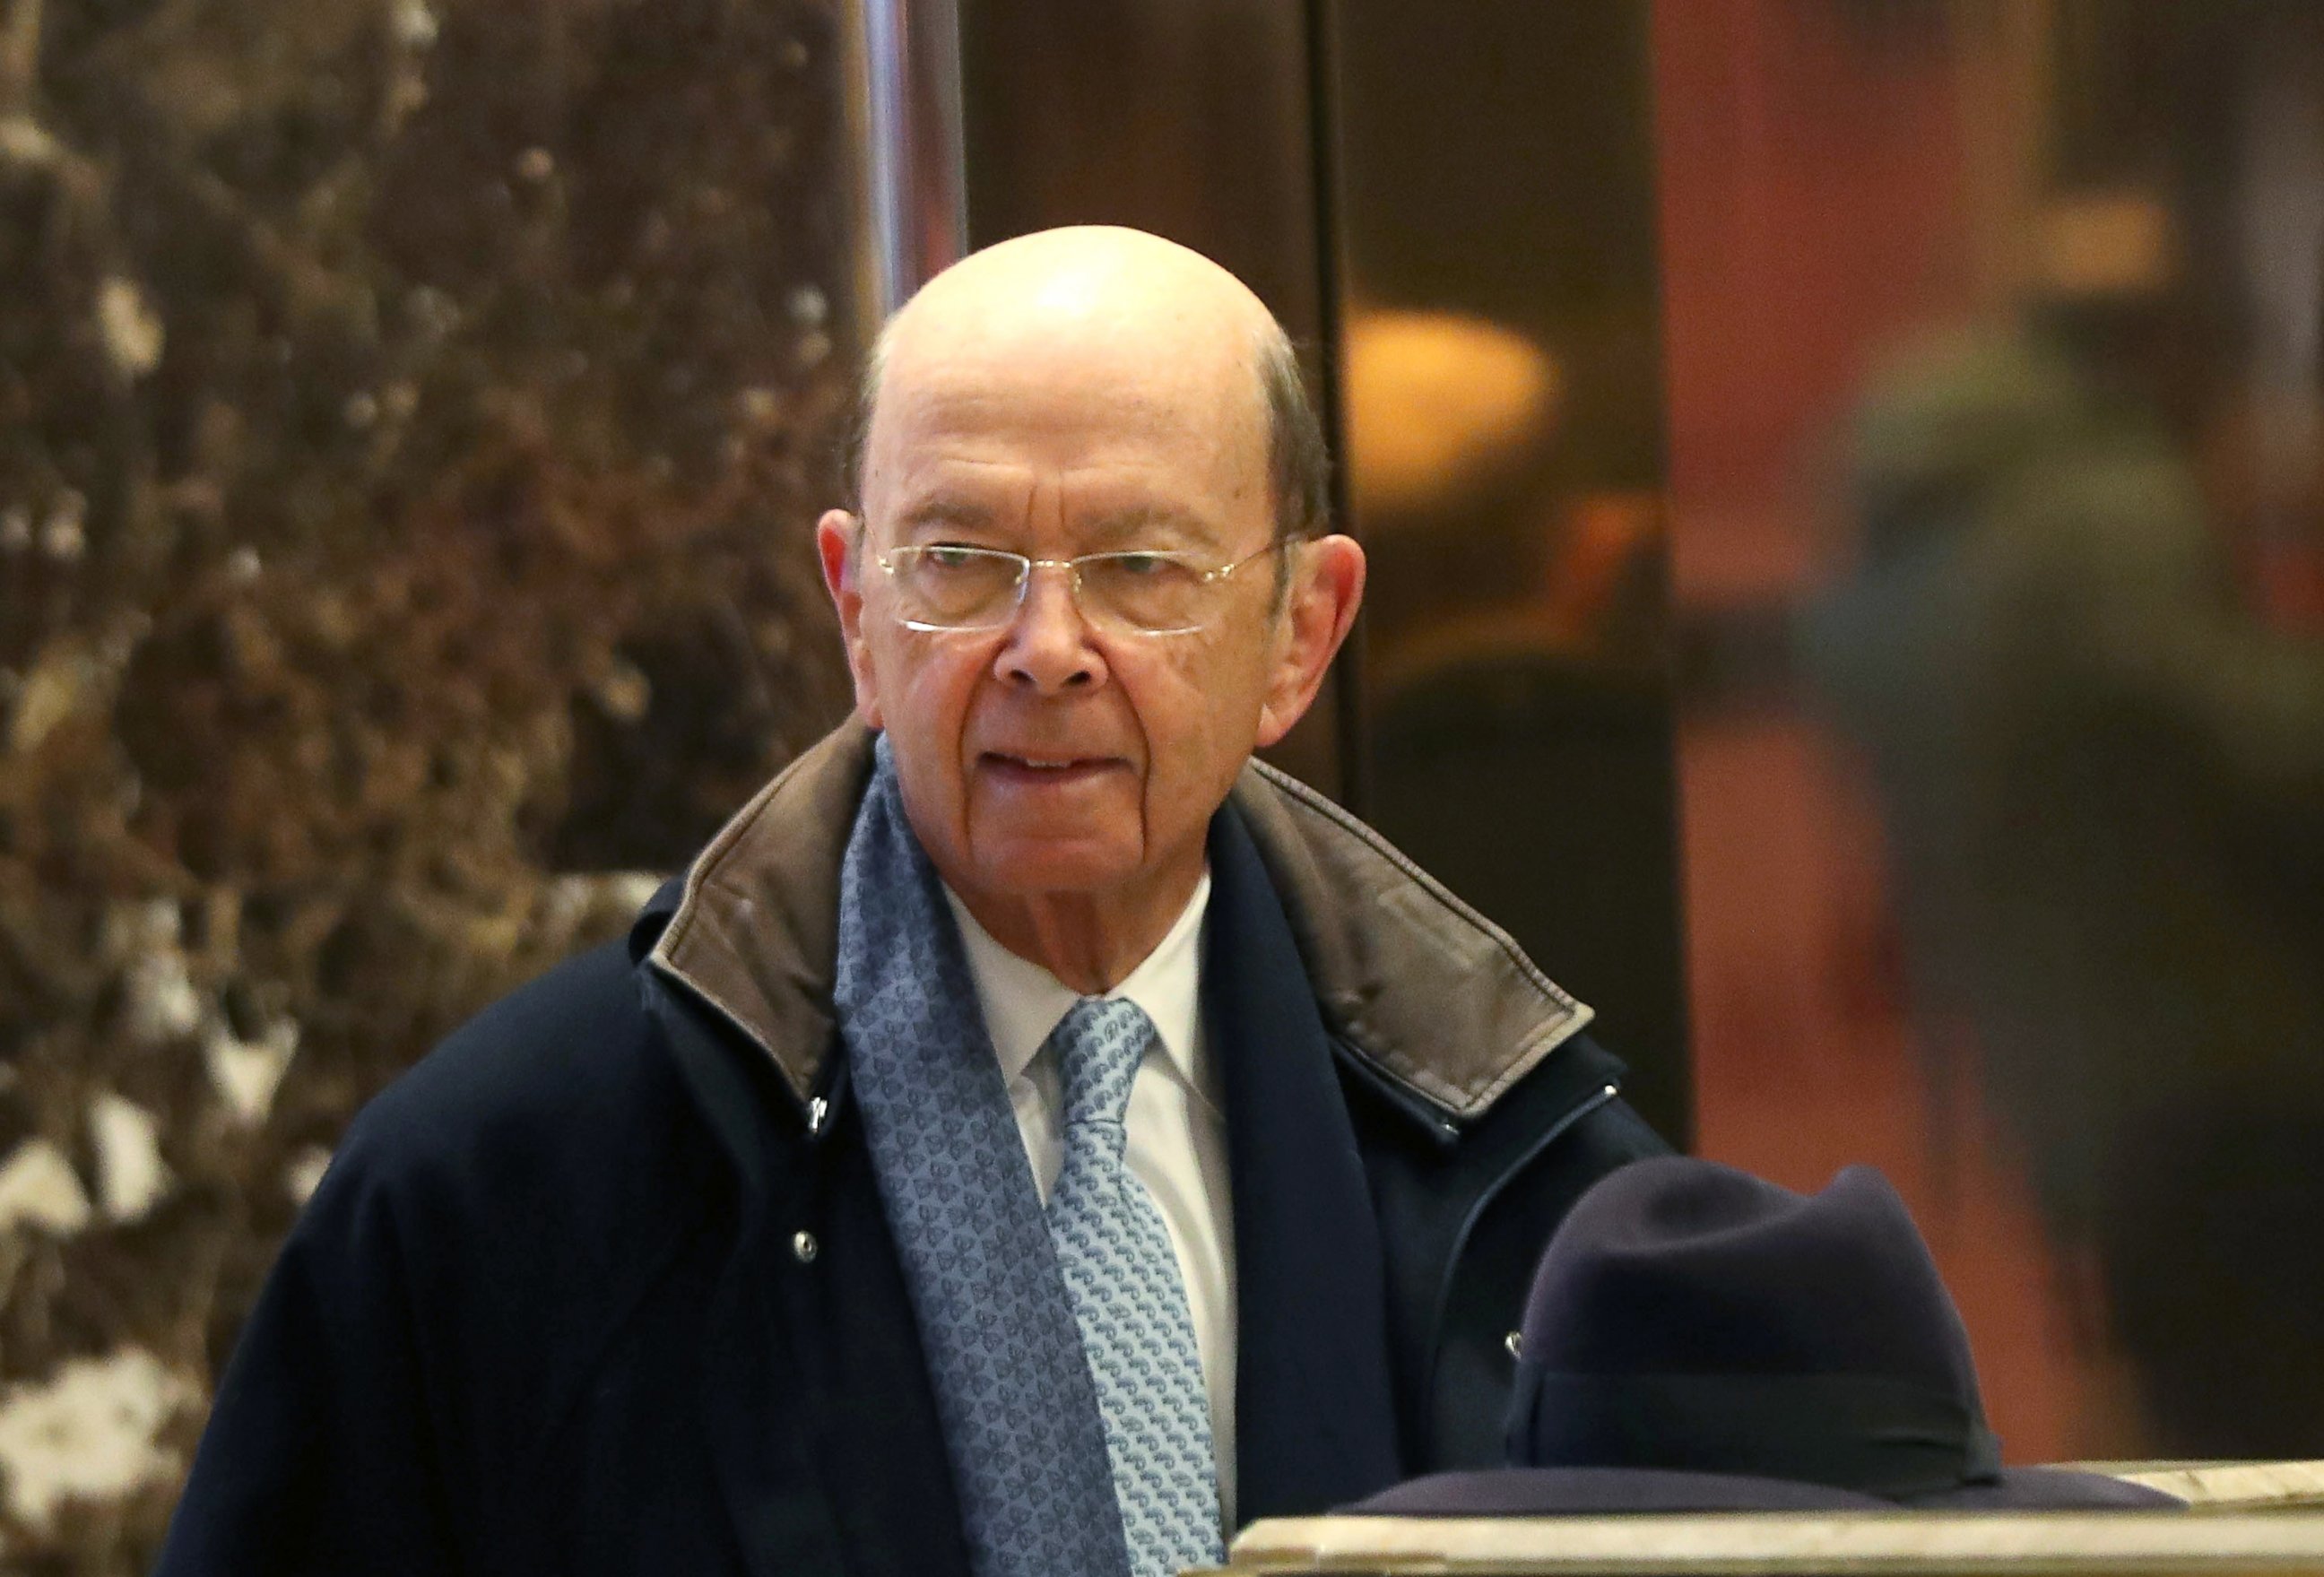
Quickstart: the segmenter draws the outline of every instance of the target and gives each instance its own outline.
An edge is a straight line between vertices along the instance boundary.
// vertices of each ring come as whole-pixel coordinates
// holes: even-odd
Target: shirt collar
[[[959,926],[980,1004],[1005,1078],[1014,1080],[1025,1072],[1050,1034],[1080,996],[1047,969],[1008,950],[982,927],[947,885],[944,894]],[[1133,1000],[1154,1023],[1165,1054],[1183,1081],[1213,1107],[1217,1104],[1200,1034],[1200,936],[1213,882],[1206,869],[1184,910],[1156,948],[1105,997]]]

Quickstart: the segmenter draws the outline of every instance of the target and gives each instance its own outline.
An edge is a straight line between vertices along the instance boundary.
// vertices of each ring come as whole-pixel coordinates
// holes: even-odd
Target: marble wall
[[[851,235],[835,7],[818,0],[0,0],[0,1571],[125,1574],[150,1563],[216,1375],[278,1244],[353,1110],[485,1000],[605,934],[752,788],[844,709],[844,676],[807,549],[852,364]]]

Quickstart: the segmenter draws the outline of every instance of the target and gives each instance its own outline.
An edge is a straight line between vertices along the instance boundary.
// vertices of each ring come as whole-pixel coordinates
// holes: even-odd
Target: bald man
[[[997,244],[939,276],[887,326],[867,374],[852,501],[816,528],[855,686],[855,716],[761,791],[616,944],[572,961],[467,1025],[360,1115],[286,1248],[227,1373],[160,1568],[164,1573],[712,1572],[1147,1577],[1213,1561],[1241,1522],[1325,1510],[1413,1473],[1496,1460],[1516,1324],[1535,1256],[1572,1201],[1605,1171],[1662,1147],[1618,1098],[1620,1065],[1580,1033],[1589,1012],[1353,817],[1252,759],[1308,706],[1359,606],[1362,551],[1323,528],[1323,444],[1284,335],[1247,288],[1196,254],[1131,231],[1072,228]]]

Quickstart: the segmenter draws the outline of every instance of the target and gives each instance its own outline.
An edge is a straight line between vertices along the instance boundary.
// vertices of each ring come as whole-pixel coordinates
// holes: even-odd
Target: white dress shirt
[[[1168,1231],[1188,1296],[1209,1402],[1224,1528],[1234,1528],[1236,1300],[1226,1134],[1222,1101],[1200,1015],[1200,937],[1212,882],[1206,871],[1183,913],[1156,949],[1106,996],[1133,1000],[1154,1024],[1158,1037],[1134,1077],[1125,1121],[1128,1167],[1153,1197]],[[1012,954],[990,936],[947,888],[945,895],[959,924],[986,1026],[995,1047],[1041,1198],[1046,1204],[1063,1164],[1062,1084],[1054,1056],[1036,1054],[1080,996],[1043,967]]]

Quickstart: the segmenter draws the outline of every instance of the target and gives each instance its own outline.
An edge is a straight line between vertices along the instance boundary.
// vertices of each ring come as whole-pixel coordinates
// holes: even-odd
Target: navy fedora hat
[[[1508,1425],[1508,1468],[1417,1479],[1346,1509],[1370,1515],[1472,1515],[1751,1510],[2089,1508],[2177,1506],[2176,1499],[2092,1472],[2001,1466],[1999,1443],[1986,1424],[1965,1329],[1923,1239],[1892,1185],[1873,1167],[1848,1167],[1820,1193],[1805,1196],[1716,1162],[1668,1156],[1636,1162],[1605,1177],[1576,1204],[1543,1254],[1527,1301]]]

